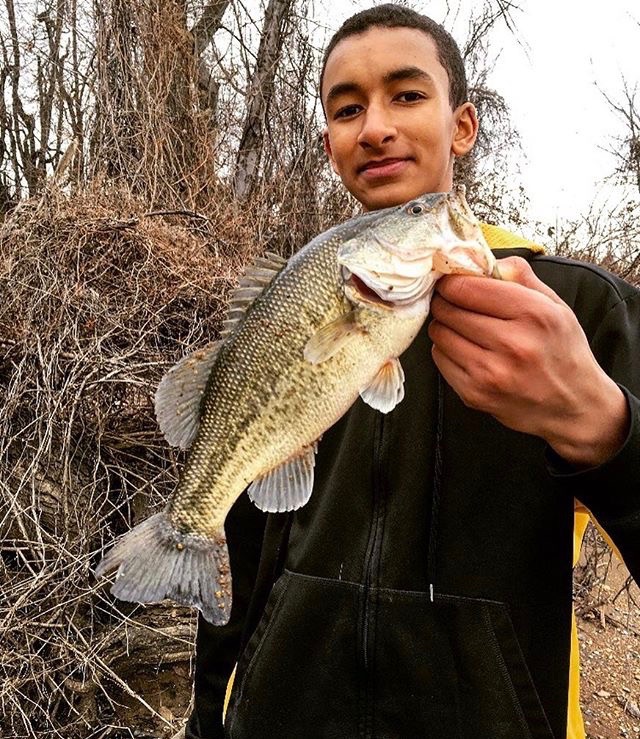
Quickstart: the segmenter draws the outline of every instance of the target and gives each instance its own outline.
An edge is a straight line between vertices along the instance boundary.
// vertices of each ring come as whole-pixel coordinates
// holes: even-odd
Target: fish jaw
[[[462,243],[449,249],[438,250],[433,256],[433,269],[441,275],[448,274],[455,274],[485,276],[498,277],[496,258],[490,250],[479,249],[476,243]]]
[[[371,310],[382,312],[403,310],[409,316],[415,311],[423,310],[425,300],[427,312],[431,293],[440,274],[431,270],[425,274],[413,280],[402,280],[396,275],[378,275],[365,272],[353,273],[343,266],[342,270],[343,286],[345,295],[352,304],[364,306]]]
[[[434,254],[434,269],[443,274],[459,274],[500,277],[495,256],[486,242],[479,222],[471,210],[466,200],[464,186],[460,185],[454,188],[450,194],[447,202],[449,234],[450,239],[446,245]]]
[[[409,304],[430,294],[437,279],[443,274],[466,274],[496,276],[496,261],[484,238],[479,224],[466,202],[464,188],[458,187],[451,192],[423,196],[400,207],[388,218],[371,226],[345,243],[339,250],[337,256],[341,269],[347,297],[353,302],[362,302],[375,305],[380,309]]]

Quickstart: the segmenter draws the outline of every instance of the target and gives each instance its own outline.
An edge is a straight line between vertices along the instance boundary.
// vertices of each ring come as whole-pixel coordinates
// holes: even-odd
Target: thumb
[[[545,295],[555,302],[559,303],[563,303],[562,299],[549,287],[538,278],[533,271],[529,263],[521,257],[516,256],[512,256],[498,260],[498,269],[501,279],[508,281],[515,282],[526,287],[537,291]]]

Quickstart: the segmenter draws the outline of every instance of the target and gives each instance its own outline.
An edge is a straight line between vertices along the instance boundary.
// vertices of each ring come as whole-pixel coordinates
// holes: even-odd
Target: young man
[[[627,284],[592,266],[544,256],[523,240],[487,226],[485,232],[493,246],[513,246],[499,253],[504,281],[456,276],[441,279],[432,306],[432,320],[403,356],[406,396],[396,409],[384,417],[359,401],[323,438],[317,456],[314,495],[298,512],[264,517],[241,499],[226,521],[235,591],[231,623],[219,629],[200,622],[197,648],[196,703],[186,737],[281,737],[290,739],[342,737],[500,739],[583,737],[574,697],[570,712],[571,572],[575,499],[587,506],[612,537],[635,575],[640,571],[640,361],[640,295]],[[320,90],[327,120],[325,147],[334,170],[366,210],[404,203],[421,193],[451,190],[454,159],[473,148],[478,125],[474,108],[468,101],[463,66],[456,44],[440,26],[404,7],[386,4],[354,16],[343,25],[327,48]],[[238,662],[223,731],[222,712],[227,679]]]

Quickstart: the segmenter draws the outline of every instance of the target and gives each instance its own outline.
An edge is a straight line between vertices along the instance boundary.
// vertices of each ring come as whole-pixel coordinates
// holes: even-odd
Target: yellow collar
[[[545,253],[544,247],[520,236],[511,233],[497,226],[484,223],[480,223],[483,234],[488,244],[491,249],[525,248],[535,253]]]

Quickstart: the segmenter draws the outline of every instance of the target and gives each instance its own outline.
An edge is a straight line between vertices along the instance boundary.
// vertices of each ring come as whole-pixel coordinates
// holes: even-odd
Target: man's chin
[[[352,193],[362,204],[365,211],[371,211],[401,205],[428,192],[412,182],[410,183],[393,183],[375,188],[368,189],[364,192]]]

